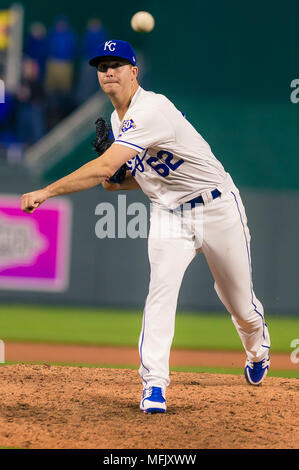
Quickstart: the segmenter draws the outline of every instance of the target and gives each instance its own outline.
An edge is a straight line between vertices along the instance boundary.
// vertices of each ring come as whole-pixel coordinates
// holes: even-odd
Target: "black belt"
[[[195,205],[200,203],[204,203],[202,196],[198,196],[193,199],[189,201],[186,202],[179,207],[184,208],[185,204],[189,204],[191,205],[191,209],[195,207]],[[212,198],[214,199],[218,198],[221,194],[219,190],[217,189],[213,189],[215,190],[211,191]]]

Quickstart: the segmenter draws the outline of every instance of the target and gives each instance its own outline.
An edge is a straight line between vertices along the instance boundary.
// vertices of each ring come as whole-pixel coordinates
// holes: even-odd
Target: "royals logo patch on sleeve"
[[[123,133],[127,131],[132,128],[135,129],[136,127],[135,123],[134,123],[133,119],[128,119],[124,121],[123,122],[121,129],[122,134]]]

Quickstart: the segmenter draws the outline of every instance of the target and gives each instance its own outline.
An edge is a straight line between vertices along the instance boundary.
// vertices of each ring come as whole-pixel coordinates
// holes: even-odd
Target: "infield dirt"
[[[138,409],[142,389],[137,370],[19,364],[1,366],[0,446],[40,449],[92,448],[97,449],[275,449],[297,449],[299,445],[299,417],[298,413],[299,379],[288,379],[268,377],[260,387],[247,386],[243,376],[171,372],[171,383],[167,391],[168,408],[166,415],[146,415]]]

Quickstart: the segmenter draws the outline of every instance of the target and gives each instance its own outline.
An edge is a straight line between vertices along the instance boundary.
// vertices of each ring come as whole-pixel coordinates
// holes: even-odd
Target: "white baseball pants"
[[[203,252],[215,281],[214,286],[220,299],[230,314],[241,340],[249,360],[259,362],[267,356],[270,348],[270,340],[268,330],[264,320],[263,306],[253,292],[250,251],[250,238],[245,211],[237,188],[229,176],[229,182],[221,196],[216,199],[206,198],[207,202],[192,209],[171,211],[152,205],[151,224],[148,242],[148,250],[151,270],[149,290],[145,305],[142,328],[139,340],[139,350],[141,363],[139,371],[144,387],[153,386],[165,387],[169,385],[169,357],[174,334],[177,299],[184,274],[188,266],[198,252]],[[198,289],[200,296],[200,285]]]

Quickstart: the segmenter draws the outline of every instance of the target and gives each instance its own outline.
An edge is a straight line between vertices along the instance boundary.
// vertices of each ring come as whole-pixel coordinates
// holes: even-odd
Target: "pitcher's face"
[[[137,67],[132,65],[126,60],[117,58],[113,59],[109,58],[105,58],[99,62],[97,69],[98,79],[101,87],[104,92],[108,95],[112,95],[121,93],[131,89],[133,84],[136,79],[138,71]]]

